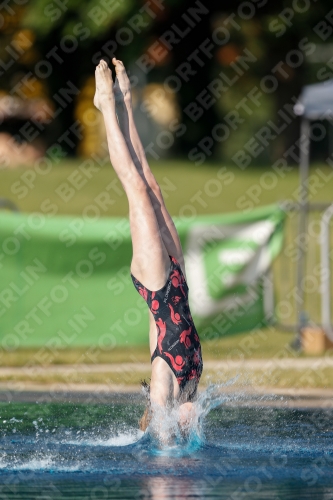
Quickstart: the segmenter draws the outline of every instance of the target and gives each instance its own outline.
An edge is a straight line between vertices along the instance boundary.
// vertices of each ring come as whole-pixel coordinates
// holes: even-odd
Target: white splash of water
[[[183,456],[192,453],[203,445],[205,440],[203,429],[204,420],[211,410],[232,399],[235,399],[233,395],[223,393],[223,388],[234,384],[238,377],[236,377],[223,384],[213,384],[200,394],[197,400],[193,403],[194,409],[190,421],[186,427],[179,425],[179,407],[168,409],[155,407],[153,413],[153,417],[145,436],[144,442],[149,442],[149,450],[152,454],[163,455]]]
[[[53,457],[51,456],[47,456],[43,458],[35,457],[34,457],[25,462],[18,463],[13,465],[11,468],[13,470],[43,470],[53,468]]]
[[[93,436],[88,438],[82,437],[77,437],[77,439],[71,440],[65,439],[67,440],[61,441],[65,444],[77,445],[94,446],[113,446],[117,447],[130,445],[135,443],[140,440],[144,433],[138,429],[130,429],[122,432],[112,431],[115,434],[107,437]]]
[[[0,457],[0,469],[6,468],[7,466],[6,455],[8,455],[4,452]]]
[[[100,443],[101,445],[110,446],[124,446],[132,444],[136,442],[142,437],[144,433],[139,430],[138,430],[126,433],[120,433],[120,434],[116,436],[112,436],[106,441],[101,441]]]
[[[15,471],[58,471],[71,472],[81,470],[80,464],[67,464],[65,460],[60,457],[56,455],[51,454],[43,457],[37,456],[32,457],[27,460],[19,461],[16,458],[14,464],[12,460],[1,467],[4,469],[9,469]]]

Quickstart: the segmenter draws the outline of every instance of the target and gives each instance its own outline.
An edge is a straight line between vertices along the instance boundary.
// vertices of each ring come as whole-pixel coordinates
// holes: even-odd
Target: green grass
[[[273,203],[283,199],[297,200],[298,172],[296,167],[286,174],[273,172],[271,168],[253,168],[242,171],[238,167],[206,163],[197,168],[187,161],[151,161],[151,167],[158,181],[167,188],[165,192],[167,205],[173,216],[184,214],[188,216],[189,212],[184,211],[184,205],[191,205],[197,214],[223,213],[244,210]],[[24,212],[40,211],[45,213],[55,211],[59,214],[82,214],[89,205],[95,205],[100,216],[123,216],[128,214],[127,200],[120,187],[113,170],[110,165],[102,167],[96,172],[92,172],[89,180],[81,171],[84,161],[74,160],[54,165],[50,171],[45,172],[21,168],[1,171],[0,196],[11,199]],[[332,201],[333,183],[333,176],[327,181],[323,180],[323,176],[329,176],[332,170],[327,166],[317,165],[312,167],[313,185],[310,195],[311,201]],[[69,201],[62,199],[56,189],[66,181],[73,188],[69,178],[71,174],[73,182],[83,186],[77,188]],[[117,182],[108,188],[112,205],[104,206],[95,201],[113,180]],[[226,168],[225,172],[217,172],[222,168]],[[320,169],[320,174],[315,170]]]
[[[333,373],[331,368],[326,368],[320,367],[315,370],[310,369],[304,370],[277,368],[270,370],[266,370],[264,366],[262,370],[241,370],[229,369],[222,371],[208,371],[204,373],[201,381],[203,384],[214,383],[227,383],[234,379],[233,387],[240,387],[245,388],[249,386],[285,389],[293,388],[296,389],[333,389]]]
[[[11,351],[6,352],[6,354],[1,360],[1,367],[28,366],[67,365],[84,364],[90,365],[99,364],[128,363],[150,363],[148,343],[147,346],[142,346],[116,347],[111,350],[104,350],[92,347],[86,348],[62,348],[51,352],[43,347],[37,348],[21,348]]]
[[[53,353],[43,348],[29,348],[9,351],[1,358],[1,366],[6,367],[22,366],[73,365],[83,363],[87,365],[99,364],[132,363],[150,363],[149,350],[148,346],[141,346],[117,347],[111,350],[103,350],[96,348],[75,348],[59,349]],[[304,354],[294,351],[290,346],[295,334],[281,331],[275,328],[270,328],[236,335],[202,342],[203,359],[207,361],[222,360],[238,360],[284,358],[307,357]]]
[[[285,175],[276,173],[270,168],[253,168],[242,171],[237,167],[207,163],[197,168],[187,161],[151,161],[152,170],[164,189],[165,199],[172,216],[184,216],[223,213],[246,210],[287,199],[297,201],[297,191],[299,176],[297,166]],[[21,212],[40,212],[50,215],[60,214],[112,216],[127,216],[128,210],[127,200],[110,165],[98,168],[89,179],[81,172],[85,161],[73,160],[54,165],[50,171],[20,168],[0,171],[0,196],[9,199],[17,205]],[[287,357],[295,355],[288,348],[293,334],[271,329],[203,342],[204,359],[232,359],[271,358],[281,353]],[[87,355],[87,349],[69,349],[57,352],[49,362],[53,364],[92,363],[149,362],[148,348],[144,347],[127,348],[117,348],[111,351],[96,351]],[[332,169],[323,165],[316,165],[311,168],[312,182],[310,192],[311,201],[332,201],[333,183]],[[2,366],[23,366],[28,363],[43,364],[43,354],[40,349],[21,349],[8,353],[0,359]],[[292,269],[281,266],[282,257],[277,259],[277,298],[284,297],[289,286]],[[81,186],[74,190],[71,199],[66,201],[59,194],[59,187],[64,183],[71,187],[76,181]],[[100,196],[106,193],[110,195],[109,205],[104,205]],[[310,297],[310,301],[318,311],[318,292],[316,298]],[[190,213],[184,206],[191,206]]]
[[[295,352],[289,347],[294,338],[294,334],[289,332],[284,332],[274,327],[234,335],[202,342],[202,349],[204,358],[208,360],[216,360],[223,359],[230,360],[263,359],[269,359],[277,355],[281,357],[295,357]]]
[[[211,383],[228,384],[233,381],[232,386],[238,388],[245,388],[251,386],[278,388],[297,388],[301,389],[312,388],[333,388],[333,370],[329,367],[320,367],[304,369],[287,368],[271,365],[269,360],[266,367],[264,360],[261,368],[232,368],[227,365],[222,370],[204,369],[200,384],[207,385]],[[75,366],[70,373],[49,373],[45,371],[41,373],[22,373],[8,374],[0,373],[0,383],[13,382],[26,384],[26,389],[31,384],[50,386],[50,384],[58,384],[70,390],[71,385],[84,384],[123,385],[139,386],[143,379],[150,379],[151,374],[149,369],[137,371],[132,369],[125,369],[120,372],[111,371],[89,372],[89,366],[84,373],[75,373]]]
[[[65,386],[70,390],[70,386],[73,384],[94,384],[115,385],[132,385],[139,386],[142,380],[147,379],[148,381],[151,375],[149,369],[145,372],[139,371],[141,372],[134,371],[119,373],[115,373],[105,372],[77,374],[73,373],[64,375],[52,373],[34,374],[30,375],[22,374],[16,374],[8,375],[0,374],[0,383],[9,382],[23,382],[27,384],[41,384],[43,385],[58,384]]]

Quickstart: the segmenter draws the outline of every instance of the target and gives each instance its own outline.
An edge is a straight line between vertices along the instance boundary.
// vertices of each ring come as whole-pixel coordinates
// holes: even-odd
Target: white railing
[[[330,222],[333,215],[333,203],[324,212],[321,219],[321,293],[322,297],[321,304],[322,305],[321,310],[322,326],[328,338],[333,342],[333,331],[331,321],[331,277],[330,254]]]

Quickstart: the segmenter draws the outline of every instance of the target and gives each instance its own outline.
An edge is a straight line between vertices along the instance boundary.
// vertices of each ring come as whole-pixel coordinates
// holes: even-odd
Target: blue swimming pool
[[[138,431],[137,422],[143,410],[143,400],[136,395],[117,395],[108,404],[66,403],[0,403],[1,440],[0,445],[0,500],[23,499],[92,499],[229,499],[314,499],[333,500],[333,409],[296,410],[255,405],[247,407],[241,404],[234,407],[228,406],[221,401],[206,402],[200,425],[188,442],[179,443],[164,449],[149,436]]]

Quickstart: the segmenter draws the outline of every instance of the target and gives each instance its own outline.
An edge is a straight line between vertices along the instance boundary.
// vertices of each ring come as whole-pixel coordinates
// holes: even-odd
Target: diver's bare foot
[[[96,90],[94,98],[94,104],[101,112],[104,105],[108,103],[114,104],[113,81],[111,72],[105,60],[101,60],[95,71],[96,86]]]
[[[115,58],[112,58],[112,62],[115,66],[116,76],[114,87],[114,92],[115,98],[117,103],[122,102],[131,102],[131,88],[130,81],[126,72],[123,62]]]

